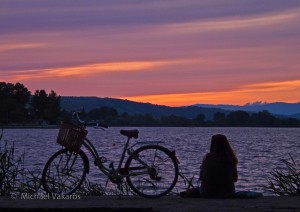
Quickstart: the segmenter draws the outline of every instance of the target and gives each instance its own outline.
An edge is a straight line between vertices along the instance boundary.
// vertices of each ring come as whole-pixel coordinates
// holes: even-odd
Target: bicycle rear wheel
[[[44,188],[47,193],[56,194],[67,195],[71,194],[77,190],[80,186],[84,180],[87,172],[88,172],[88,164],[86,160],[86,155],[81,150],[77,153],[73,151],[66,149],[62,149],[54,154],[47,162],[44,168],[42,175],[42,184]]]
[[[155,145],[150,145],[141,147],[135,151],[133,153],[128,159],[125,165],[125,170],[128,175],[126,178],[128,184],[133,191],[139,195],[145,197],[151,198],[155,198],[163,196],[169,193],[174,187],[177,181],[178,177],[178,165],[174,154],[167,149],[161,146]]]

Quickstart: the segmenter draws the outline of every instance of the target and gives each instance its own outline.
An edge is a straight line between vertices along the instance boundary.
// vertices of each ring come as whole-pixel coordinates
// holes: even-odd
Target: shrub
[[[3,151],[1,149],[0,156],[0,194],[1,196],[10,195],[12,192],[16,192],[20,184],[24,169],[24,155],[21,156],[15,160],[15,154],[14,156],[15,150],[14,145],[13,145],[9,147],[7,146],[7,142],[5,142]]]
[[[287,169],[276,169],[270,172],[271,177],[268,180],[268,185],[264,186],[264,189],[273,193],[276,195],[283,196],[300,196],[300,168],[299,161],[295,161],[293,157],[290,155],[290,160],[282,159],[281,158],[281,162],[283,162],[286,168]]]

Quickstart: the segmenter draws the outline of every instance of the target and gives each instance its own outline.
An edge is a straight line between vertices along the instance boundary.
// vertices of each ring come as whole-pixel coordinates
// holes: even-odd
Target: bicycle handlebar
[[[74,112],[72,116],[72,118],[80,123],[80,124],[85,125],[86,125],[86,121],[85,123],[83,120],[81,120],[79,116],[81,114],[78,112]]]
[[[80,112],[74,112],[72,116],[73,119],[77,121],[82,125],[85,125],[86,127],[87,123],[85,121],[81,120],[79,116],[80,116]],[[96,122],[98,123],[94,123],[96,124],[95,127],[108,128],[108,126],[104,124],[100,123]]]

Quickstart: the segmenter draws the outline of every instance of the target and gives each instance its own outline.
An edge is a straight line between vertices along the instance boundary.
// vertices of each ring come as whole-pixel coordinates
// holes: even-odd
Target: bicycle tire
[[[73,193],[80,187],[84,180],[89,167],[85,153],[81,149],[78,153],[67,149],[61,149],[49,158],[43,170],[42,177],[42,184],[46,192],[52,194],[69,195]]]
[[[125,166],[125,170],[127,174],[126,180],[129,186],[134,192],[143,197],[152,198],[157,198],[163,196],[167,194],[173,189],[177,182],[179,173],[178,172],[178,165],[175,156],[171,151],[164,147],[156,145],[147,145],[139,148],[135,151],[131,155],[126,162]],[[139,160],[141,160],[146,163],[151,167],[148,168],[142,164]]]

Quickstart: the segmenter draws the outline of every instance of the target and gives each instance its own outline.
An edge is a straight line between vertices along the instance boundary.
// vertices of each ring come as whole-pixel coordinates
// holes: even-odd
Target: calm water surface
[[[236,190],[251,190],[263,192],[261,185],[266,185],[270,170],[284,166],[279,159],[288,159],[290,153],[295,159],[299,160],[300,150],[300,143],[299,138],[300,132],[300,128],[165,128],[161,127],[159,128],[138,128],[140,132],[140,136],[137,142],[144,141],[154,142],[157,141],[163,141],[163,146],[175,150],[180,163],[180,167],[185,176],[189,178],[195,176],[194,182],[195,186],[198,178],[199,168],[203,157],[209,150],[211,136],[215,134],[221,133],[227,136],[236,152],[239,162],[238,167],[239,179],[236,185]],[[10,143],[14,143],[16,150],[16,154],[20,155],[25,152],[25,167],[28,169],[37,173],[41,171],[49,157],[62,147],[55,143],[58,129],[4,129],[4,139]],[[104,131],[91,128],[89,128],[88,137],[92,140],[100,155],[105,156],[109,161],[113,161],[117,165],[126,138],[119,134],[120,128],[112,127]],[[89,178],[95,182],[104,182],[105,178],[93,165],[93,161],[90,159],[91,171]],[[175,190],[182,190],[184,186],[183,180],[180,179],[177,184]]]

